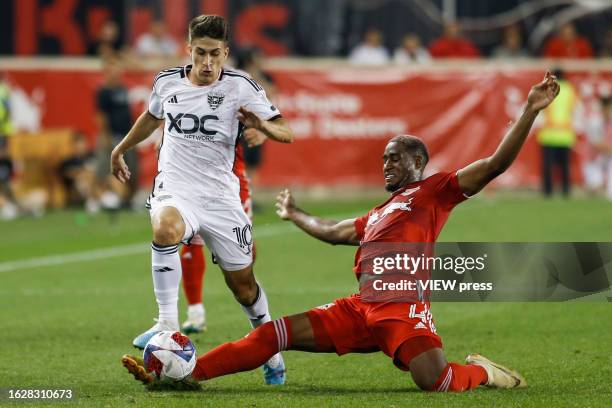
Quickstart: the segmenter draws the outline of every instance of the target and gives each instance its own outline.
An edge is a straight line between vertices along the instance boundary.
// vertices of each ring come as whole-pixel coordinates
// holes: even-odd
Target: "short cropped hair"
[[[394,137],[388,142],[395,142],[401,145],[404,150],[408,152],[412,155],[416,154],[421,156],[424,160],[423,167],[427,164],[429,160],[429,154],[427,148],[421,139],[415,136],[407,135],[398,135]]]
[[[221,40],[228,44],[229,38],[229,26],[226,20],[222,17],[215,15],[199,15],[191,20],[189,24],[189,43],[195,38],[209,37],[216,40]]]

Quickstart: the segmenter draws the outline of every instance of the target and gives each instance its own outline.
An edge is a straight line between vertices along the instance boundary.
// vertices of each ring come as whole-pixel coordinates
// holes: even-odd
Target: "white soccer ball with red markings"
[[[195,347],[189,338],[177,331],[162,331],[153,336],[146,345],[143,356],[145,370],[160,380],[179,381],[191,374],[195,367],[197,358]]]

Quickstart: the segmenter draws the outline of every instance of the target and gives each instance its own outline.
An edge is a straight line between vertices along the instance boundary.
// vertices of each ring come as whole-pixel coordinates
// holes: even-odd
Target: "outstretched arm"
[[[291,143],[293,140],[293,132],[285,120],[280,117],[274,120],[263,120],[254,113],[241,106],[239,110],[238,118],[245,127],[255,129],[264,134],[267,138],[284,143]],[[247,143],[256,145],[256,143],[251,143],[251,140],[247,139]]]
[[[277,213],[283,220],[290,220],[301,229],[310,235],[325,242],[335,245],[339,244],[346,245],[359,245],[359,241],[354,224],[355,219],[349,219],[338,222],[313,216],[308,214],[297,207],[290,191],[287,189],[278,194],[276,206],[277,208]]]
[[[459,185],[464,193],[469,196],[476,194],[485,187],[488,183],[501,174],[512,164],[522,147],[539,112],[550,104],[559,93],[559,86],[554,76],[546,72],[544,80],[531,88],[527,99],[527,103],[520,117],[505,136],[493,155],[472,163],[458,171],[458,177]]]
[[[123,158],[124,153],[135,146],[142,141],[149,137],[155,129],[159,126],[162,121],[146,111],[138,118],[128,133],[118,145],[113,150],[111,154],[111,173],[120,181],[125,183],[130,177],[130,172]]]

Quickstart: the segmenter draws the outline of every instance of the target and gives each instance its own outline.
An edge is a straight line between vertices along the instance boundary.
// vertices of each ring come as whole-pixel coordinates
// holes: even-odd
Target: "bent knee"
[[[430,375],[425,375],[412,373],[412,378],[414,382],[421,390],[428,391],[432,390],[437,381],[440,376]]]
[[[152,222],[153,234],[153,241],[159,245],[174,245],[179,243],[183,238],[185,231],[185,225],[180,215],[176,216],[162,216],[154,218]]]
[[[419,354],[410,360],[409,367],[413,380],[418,387],[423,390],[432,390],[447,366],[447,362],[442,349],[440,348],[433,348]],[[404,347],[408,347],[412,345],[410,343],[406,343],[401,346]]]

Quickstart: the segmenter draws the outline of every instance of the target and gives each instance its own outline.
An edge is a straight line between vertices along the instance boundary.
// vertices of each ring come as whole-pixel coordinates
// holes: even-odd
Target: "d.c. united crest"
[[[210,92],[207,97],[207,101],[209,105],[212,110],[216,110],[223,102],[225,97],[226,96],[218,92]]]

